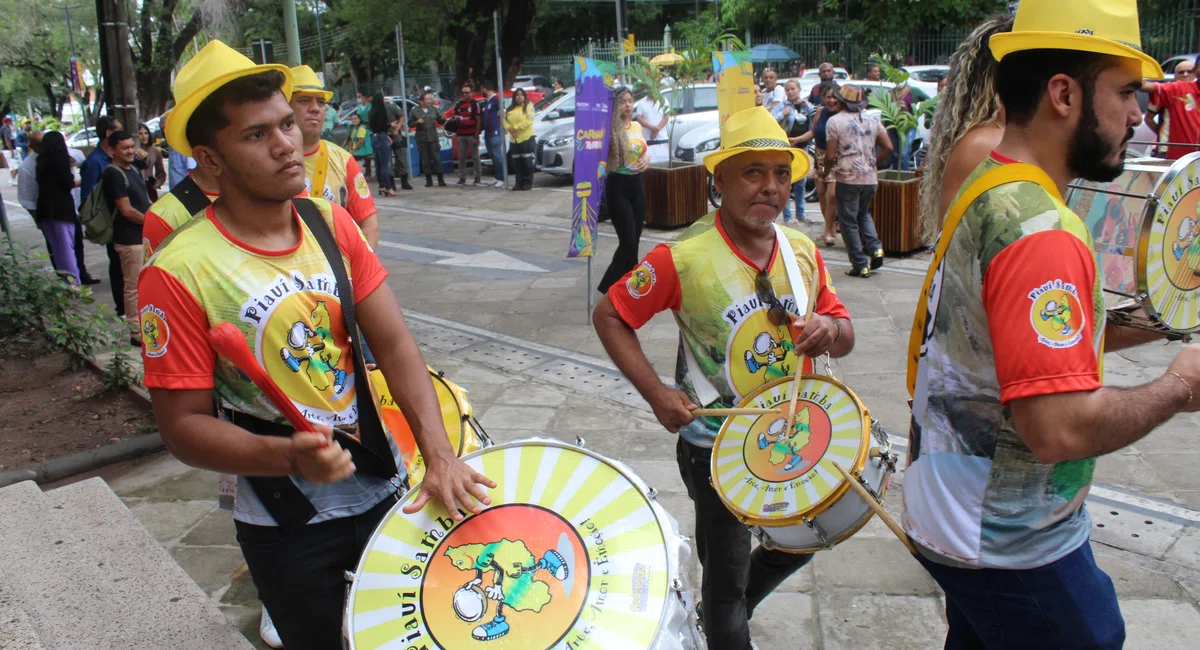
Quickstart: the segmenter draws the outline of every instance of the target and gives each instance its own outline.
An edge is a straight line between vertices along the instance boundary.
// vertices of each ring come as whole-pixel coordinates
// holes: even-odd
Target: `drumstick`
[[[793,381],[793,386],[790,399],[789,414],[784,431],[791,432],[796,418],[796,406],[799,393],[800,381],[804,365],[803,358],[797,358],[797,365]],[[821,273],[821,269],[817,268],[810,283],[808,294],[808,301],[804,319],[807,324],[814,311]]]
[[[836,461],[831,461],[834,467],[842,474],[845,479],[866,504],[888,527],[907,548],[913,555],[917,555],[917,550],[897,522],[884,510],[882,506],[853,475]]]
[[[209,334],[210,343],[216,352],[246,374],[281,412],[291,425],[298,431],[313,431],[313,427],[299,411],[294,404],[271,378],[257,361],[246,342],[244,336],[232,323],[224,322],[210,329]]]
[[[715,417],[738,416],[780,414],[784,411],[778,408],[702,408],[691,411],[692,415],[697,416],[710,416]]]

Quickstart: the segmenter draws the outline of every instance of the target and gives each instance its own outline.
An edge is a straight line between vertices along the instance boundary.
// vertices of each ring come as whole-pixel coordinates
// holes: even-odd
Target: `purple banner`
[[[573,218],[571,239],[568,254],[569,258],[594,256],[599,206],[604,186],[610,133],[612,94],[615,72],[614,64],[587,58],[575,57],[575,78],[576,100],[574,121],[575,137]]]

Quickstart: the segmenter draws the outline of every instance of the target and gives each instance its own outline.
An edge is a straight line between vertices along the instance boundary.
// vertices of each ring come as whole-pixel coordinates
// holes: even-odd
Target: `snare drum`
[[[743,399],[740,407],[780,408],[784,413],[755,416],[735,416],[728,418],[718,434],[713,451],[711,469],[714,487],[725,506],[751,528],[764,546],[796,553],[809,553],[829,548],[851,536],[866,524],[874,512],[855,494],[846,494],[852,489],[832,463],[837,462],[855,474],[880,503],[883,499],[896,465],[886,434],[873,420],[857,396],[837,380],[819,375],[802,375],[794,425],[790,432],[785,430],[794,378],[786,377],[764,385]]]
[[[467,391],[445,378],[444,373],[428,368],[442,414],[443,423],[448,435],[451,446],[459,457],[491,445],[490,439],[473,416],[473,410],[467,399]],[[370,374],[373,393],[383,422],[393,436],[406,464],[410,484],[415,484],[423,478],[425,468],[412,431],[398,406],[395,402],[381,372],[375,369]]]
[[[1066,204],[1085,221],[1092,235],[1097,267],[1102,274],[1106,306],[1115,321],[1144,329],[1189,334],[1200,330],[1200,280],[1196,270],[1200,265],[1200,219],[1197,215],[1197,203],[1200,198],[1200,153],[1192,153],[1176,161],[1141,159],[1127,161],[1123,174],[1111,183],[1083,182],[1069,184]],[[1126,313],[1134,307],[1142,307],[1150,319],[1132,318]]]
[[[419,491],[411,491],[393,507],[368,541],[352,581],[346,607],[347,647],[360,650],[384,647],[441,649],[486,648],[536,650],[567,648],[686,650],[697,647],[689,596],[683,588],[681,565],[689,553],[686,541],[676,533],[675,523],[639,480],[623,466],[593,452],[554,440],[534,439],[494,446],[464,457],[466,463],[499,484],[490,493],[493,505],[456,523],[436,499],[413,516],[401,511]]]

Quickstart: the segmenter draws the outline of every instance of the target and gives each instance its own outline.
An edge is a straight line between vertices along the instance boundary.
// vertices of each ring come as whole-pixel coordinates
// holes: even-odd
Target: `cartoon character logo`
[[[295,373],[300,373],[303,367],[306,376],[312,386],[322,392],[328,390],[332,382],[335,395],[340,395],[346,387],[347,372],[338,367],[343,352],[333,339],[330,316],[325,301],[318,301],[310,314],[312,326],[302,321],[295,321],[289,328],[286,340],[288,347],[280,348],[280,356],[289,369]]]
[[[143,348],[147,357],[152,358],[161,357],[166,351],[169,338],[169,329],[164,311],[151,304],[143,307],[140,313],[140,325]]]
[[[627,284],[628,291],[633,298],[640,298],[646,296],[652,289],[656,281],[656,275],[653,266],[647,262],[643,262],[630,274]]]
[[[1031,321],[1039,342],[1048,347],[1059,349],[1071,347],[1081,340],[1084,326],[1084,316],[1077,289],[1074,284],[1056,280],[1045,284],[1029,293],[1033,302],[1031,306]]]
[[[488,600],[496,602],[495,614],[491,620],[472,629],[472,638],[482,641],[489,641],[506,635],[512,629],[504,614],[505,606],[511,610],[538,613],[552,600],[549,584],[539,577],[546,576],[561,582],[569,576],[569,570],[562,555],[552,548],[537,560],[522,540],[501,539],[487,544],[476,543],[447,548],[445,552],[457,569],[474,572],[475,577],[455,593],[452,605],[457,616],[465,622],[475,622],[484,617]],[[486,572],[491,572],[493,580],[491,586],[481,587]]]
[[[763,374],[771,379],[771,368],[780,374],[774,376],[784,376],[790,373],[783,367],[783,363],[789,356],[789,352],[794,350],[793,344],[786,338],[777,338],[766,332],[761,332],[755,338],[751,349],[746,350],[744,357],[745,364],[751,374],[757,374],[760,370],[767,369]]]
[[[779,418],[771,422],[765,431],[758,432],[757,442],[759,450],[769,450],[768,462],[773,466],[783,465],[777,472],[784,474],[798,468],[804,461],[802,451],[810,442],[812,435],[810,424],[810,406],[804,406],[797,415],[791,431],[786,431],[786,419]]]
[[[370,197],[370,189],[362,173],[358,173],[354,179],[354,187],[360,198],[366,199]]]
[[[1193,217],[1186,217],[1180,222],[1176,236],[1176,240],[1172,245],[1172,251],[1176,260],[1181,261],[1186,253],[1192,255],[1200,252],[1200,221]]]

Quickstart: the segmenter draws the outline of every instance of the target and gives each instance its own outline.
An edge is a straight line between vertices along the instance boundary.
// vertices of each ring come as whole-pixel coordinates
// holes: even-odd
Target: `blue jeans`
[[[387,133],[373,133],[371,137],[372,145],[375,155],[378,186],[379,190],[390,189],[395,189],[391,174],[391,147]]]
[[[501,134],[485,135],[485,145],[492,164],[495,179],[499,181],[505,181],[504,160],[503,139]]]
[[[855,185],[838,182],[836,192],[837,218],[850,261],[856,271],[869,266],[871,254],[882,247],[877,235],[869,208],[877,190],[877,185]]]
[[[805,221],[805,204],[804,200],[805,190],[805,180],[803,179],[792,185],[792,194],[790,198],[795,200],[796,206],[797,219]],[[791,201],[785,202],[783,215],[785,220],[792,220],[792,214]]]
[[[949,629],[945,645],[946,650],[1022,650],[1121,649],[1125,639],[1125,628],[1112,581],[1096,564],[1088,542],[1056,562],[1035,569],[1021,570],[973,569],[948,567],[918,556],[919,560],[946,594],[946,613]]]

